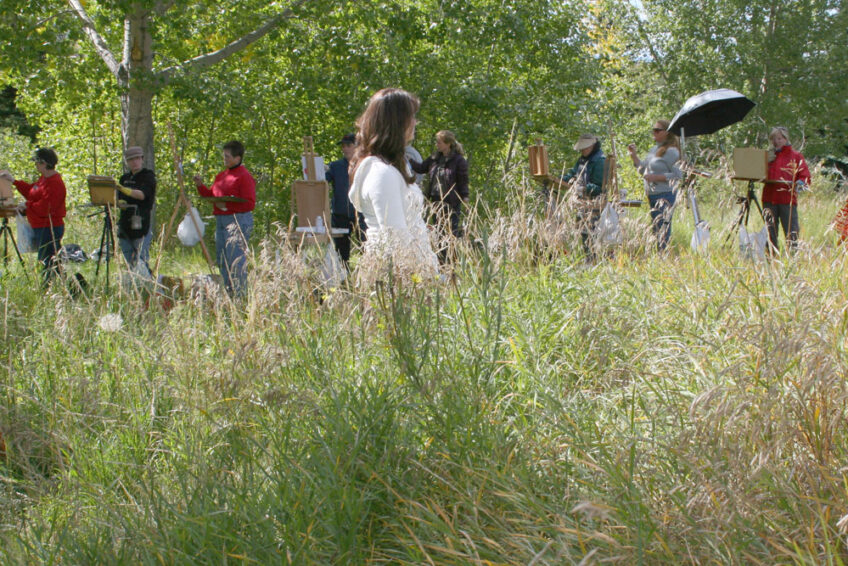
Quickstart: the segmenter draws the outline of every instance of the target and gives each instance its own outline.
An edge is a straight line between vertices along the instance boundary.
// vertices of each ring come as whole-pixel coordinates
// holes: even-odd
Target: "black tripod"
[[[104,254],[105,253],[106,273],[106,281],[108,286],[109,274],[109,268],[111,260],[115,247],[115,243],[113,231],[113,225],[111,209],[110,205],[105,205],[104,208],[103,228],[100,243],[95,276],[99,275],[100,264]],[[104,243],[105,245],[105,252],[104,251]]]
[[[4,267],[8,266],[9,255],[8,244],[10,238],[17,256],[27,278],[28,280],[28,276],[26,273],[25,265],[18,247],[12,230],[9,226],[8,216],[3,216],[2,226],[0,226],[0,233],[2,233],[4,249]]]
[[[730,231],[725,239],[726,244],[732,235],[738,231],[740,227],[747,226],[750,213],[750,205],[752,201],[755,204],[760,214],[761,219],[763,216],[763,210],[755,193],[754,186],[755,180],[748,180],[747,194],[743,197],[737,197],[737,202],[740,206],[738,214]]]

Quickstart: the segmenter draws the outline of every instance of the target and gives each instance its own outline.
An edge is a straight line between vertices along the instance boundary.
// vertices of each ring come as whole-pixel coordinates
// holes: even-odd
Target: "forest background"
[[[147,147],[146,165],[155,169],[162,182],[158,198],[161,218],[168,214],[175,201],[174,175],[166,125],[172,123],[188,176],[199,172],[208,180],[220,169],[220,146],[229,139],[241,139],[249,150],[246,163],[258,181],[257,225],[262,235],[275,220],[288,222],[291,182],[300,175],[301,138],[310,134],[327,162],[339,157],[337,141],[348,132],[374,90],[395,85],[419,94],[422,102],[416,147],[427,156],[435,131],[452,129],[468,151],[473,193],[495,207],[505,198],[503,176],[525,169],[526,145],[541,137],[549,146],[554,168],[570,166],[576,156],[569,147],[581,131],[600,134],[609,153],[610,136],[647,148],[649,126],[656,118],[671,118],[689,96],[710,88],[733,88],[758,103],[742,124],[690,142],[689,155],[708,169],[734,146],[764,145],[771,125],[789,126],[794,142],[815,163],[824,158],[845,159],[848,122],[845,61],[848,56],[848,14],[837,0],[673,1],[668,0],[563,2],[533,1],[282,2],[52,1],[8,0],[0,10],[0,86],[4,86],[0,143],[3,165],[25,179],[33,175],[26,161],[33,143],[57,149],[71,204],[85,203],[84,177],[93,173],[118,175],[122,170],[121,149],[128,144]]]

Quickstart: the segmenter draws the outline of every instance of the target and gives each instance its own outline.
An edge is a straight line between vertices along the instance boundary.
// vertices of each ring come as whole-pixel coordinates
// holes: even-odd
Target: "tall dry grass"
[[[844,253],[817,219],[833,212],[841,199],[816,192],[801,206],[804,244],[796,254],[761,263],[742,259],[735,243],[720,243],[735,206],[723,192],[705,199],[703,215],[714,222],[710,252],[696,255],[687,248],[692,226],[682,206],[677,210],[671,251],[661,256],[654,251],[644,209],[629,211],[622,221],[625,240],[595,265],[584,264],[568,211],[552,222],[533,189],[517,179],[505,179],[516,194],[501,211],[478,205],[468,215],[468,238],[456,245],[454,262],[442,283],[386,278],[372,288],[316,286],[314,267],[270,237],[255,248],[250,296],[243,302],[183,301],[168,313],[145,306],[144,295],[96,287],[87,299],[74,298],[58,287],[43,296],[14,272],[3,277],[1,431],[6,447],[0,468],[0,555],[5,563],[288,563],[511,564],[616,563],[843,564],[846,557],[846,294]],[[167,267],[174,271],[198,269],[176,257]]]

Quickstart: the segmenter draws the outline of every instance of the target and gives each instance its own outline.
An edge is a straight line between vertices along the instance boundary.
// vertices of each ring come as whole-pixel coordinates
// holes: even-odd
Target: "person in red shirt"
[[[38,252],[38,259],[43,265],[43,284],[46,286],[59,270],[59,263],[57,257],[64,231],[66,188],[60,174],[55,169],[59,159],[54,150],[49,148],[39,148],[32,157],[40,176],[34,183],[14,179],[14,186],[26,198],[25,208],[27,221],[33,229],[35,242]],[[4,172],[6,179],[11,177],[10,173]]]
[[[764,219],[769,232],[769,254],[779,251],[778,236],[778,223],[782,226],[788,250],[792,251],[796,248],[798,235],[800,229],[797,207],[797,193],[808,189],[811,179],[810,172],[802,154],[791,147],[788,129],[782,126],[773,128],[768,136],[771,146],[767,178],[764,184],[762,199]]]
[[[217,175],[210,189],[198,174],[193,178],[200,196],[233,197],[239,200],[216,203],[213,212],[216,218],[216,260],[227,291],[230,295],[242,296],[246,293],[248,244],[253,228],[253,212],[256,199],[254,178],[242,163],[245,149],[239,141],[232,140],[223,146],[222,156],[226,169]]]

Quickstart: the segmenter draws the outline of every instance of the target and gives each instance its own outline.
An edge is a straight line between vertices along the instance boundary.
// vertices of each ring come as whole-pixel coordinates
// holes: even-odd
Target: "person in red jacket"
[[[58,271],[59,267],[57,255],[60,248],[64,230],[66,188],[60,174],[54,169],[59,161],[55,151],[49,148],[39,148],[32,157],[40,176],[34,183],[14,179],[14,185],[26,200],[25,207],[26,217],[33,230],[38,253],[38,260],[43,264],[43,282],[45,286]]]
[[[247,274],[247,256],[248,244],[253,228],[253,212],[256,200],[255,187],[255,180],[242,163],[245,149],[239,141],[234,140],[224,144],[222,154],[226,169],[217,175],[211,188],[204,185],[201,177],[197,175],[193,178],[200,196],[235,197],[238,201],[216,203],[213,212],[216,218],[216,260],[226,288],[231,295],[243,296],[246,292]]]
[[[764,183],[762,199],[764,219],[769,232],[769,253],[772,254],[779,250],[778,239],[778,222],[782,227],[789,251],[796,249],[799,230],[799,221],[797,207],[797,193],[808,189],[811,179],[810,172],[802,154],[791,147],[787,128],[780,126],[772,129],[769,135],[769,140],[771,145],[767,179]]]

